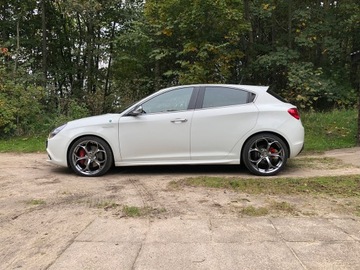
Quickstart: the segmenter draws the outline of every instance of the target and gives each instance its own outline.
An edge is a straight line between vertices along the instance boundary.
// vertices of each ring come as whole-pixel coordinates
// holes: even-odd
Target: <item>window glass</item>
[[[221,87],[207,87],[205,91],[205,94],[203,104],[203,108],[216,107],[235,105],[243,104],[248,103],[249,96],[249,92],[237,89]]]
[[[152,113],[167,112],[176,111],[187,110],[189,103],[192,94],[193,88],[183,88],[179,89],[173,90],[172,91],[161,94],[142,104],[143,110],[147,113]]]

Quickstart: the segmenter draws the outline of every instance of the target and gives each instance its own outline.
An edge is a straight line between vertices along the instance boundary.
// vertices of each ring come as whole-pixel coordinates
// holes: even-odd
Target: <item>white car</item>
[[[283,100],[263,86],[202,84],[173,87],[161,90],[141,100],[119,114],[108,114],[75,120],[53,130],[47,139],[47,150],[49,161],[55,164],[69,167],[77,174],[83,176],[99,176],[104,174],[113,166],[201,164],[244,164],[251,173],[266,176],[275,175],[283,169],[288,158],[294,157],[300,153],[304,144],[304,131],[297,108]]]

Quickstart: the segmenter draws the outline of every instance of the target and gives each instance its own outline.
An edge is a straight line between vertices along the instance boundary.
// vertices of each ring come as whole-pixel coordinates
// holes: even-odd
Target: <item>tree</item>
[[[354,0],[338,1],[296,1],[274,0],[270,1],[260,0],[254,0],[249,4],[252,32],[254,39],[254,49],[257,55],[252,62],[245,62],[247,74],[245,81],[250,83],[272,84],[279,92],[291,101],[306,109],[321,109],[335,107],[348,107],[353,105],[355,101],[355,93],[350,84],[350,64],[348,55],[351,48],[351,42],[356,36],[355,30],[358,23],[359,6]]]
[[[236,72],[236,68],[244,55],[243,51],[239,49],[239,44],[243,33],[247,31],[249,26],[245,21],[243,14],[243,5],[242,1],[220,1],[198,0],[194,1],[184,0],[175,0],[162,2],[152,1],[147,1],[145,7],[145,15],[155,34],[157,43],[153,51],[153,56],[160,64],[161,69],[160,74],[167,76],[172,80],[178,81],[179,83],[214,82],[235,82],[240,80]]]

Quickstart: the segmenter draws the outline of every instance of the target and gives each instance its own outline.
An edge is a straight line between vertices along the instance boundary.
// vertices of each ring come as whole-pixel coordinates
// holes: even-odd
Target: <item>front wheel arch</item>
[[[275,175],[283,169],[286,164],[287,160],[290,156],[290,148],[288,143],[286,139],[282,136],[276,133],[272,132],[260,132],[255,134],[254,134],[247,139],[244,143],[241,150],[240,157],[240,163],[244,165],[250,172],[256,175],[265,176],[270,176]],[[265,171],[267,170],[260,170],[258,166],[254,166],[254,162],[249,161],[249,156],[250,146],[258,140],[260,140],[263,138],[269,138],[270,140],[279,141],[278,147],[280,147],[284,152],[283,156],[281,156],[281,163],[278,167],[272,170]],[[260,156],[259,158],[258,160],[260,160]]]
[[[68,168],[72,169],[77,174],[83,176],[100,176],[106,173],[110,168],[114,166],[114,159],[113,150],[108,142],[103,138],[99,136],[93,135],[84,135],[73,139],[73,140],[68,147],[66,154]],[[71,161],[71,155],[70,153],[73,149],[74,145],[80,142],[82,140],[94,140],[99,141],[104,144],[108,151],[109,157],[110,162],[105,170],[99,174],[93,175],[85,175],[78,172],[72,167],[70,163]]]

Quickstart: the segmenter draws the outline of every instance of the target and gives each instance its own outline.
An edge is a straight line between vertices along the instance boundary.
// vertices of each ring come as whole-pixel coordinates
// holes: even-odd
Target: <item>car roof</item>
[[[163,89],[165,91],[173,89],[189,87],[218,87],[231,88],[235,88],[249,91],[256,92],[265,92],[268,90],[269,86],[264,86],[250,85],[246,85],[228,84],[191,84],[187,85],[181,85]]]

